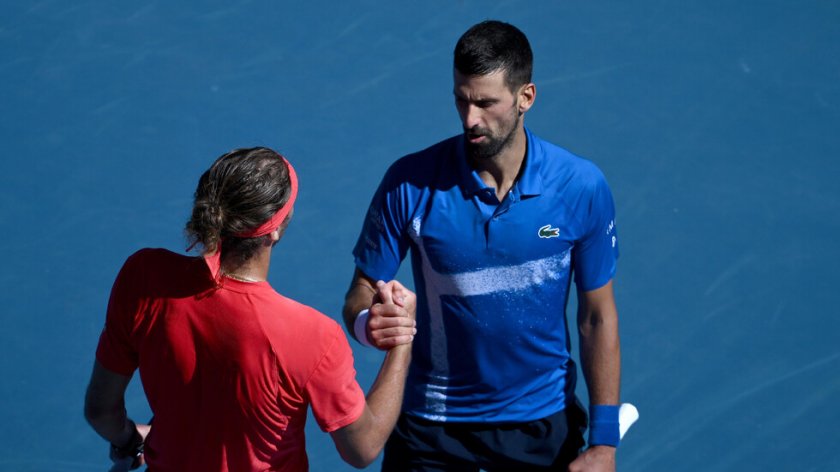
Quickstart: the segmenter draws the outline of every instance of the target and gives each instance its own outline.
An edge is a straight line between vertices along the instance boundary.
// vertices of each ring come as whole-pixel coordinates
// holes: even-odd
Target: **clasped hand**
[[[411,343],[417,331],[415,319],[416,311],[416,295],[396,280],[388,282],[380,281],[376,282],[376,294],[373,299],[373,303],[369,310],[369,316],[367,324],[368,339],[378,349],[387,350],[399,345]]]

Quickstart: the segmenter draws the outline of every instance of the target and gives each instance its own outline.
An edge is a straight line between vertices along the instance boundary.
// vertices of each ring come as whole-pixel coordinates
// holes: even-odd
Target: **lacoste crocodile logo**
[[[548,238],[559,237],[559,228],[551,228],[551,224],[540,227],[538,232],[539,238]]]

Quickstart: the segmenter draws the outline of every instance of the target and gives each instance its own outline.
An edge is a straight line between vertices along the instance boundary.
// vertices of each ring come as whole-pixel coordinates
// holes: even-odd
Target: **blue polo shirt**
[[[603,175],[595,165],[537,137],[527,130],[527,154],[522,173],[502,203],[467,164],[462,135],[452,137],[420,152],[400,158],[388,170],[374,196],[354,252],[357,268],[374,279],[392,280],[409,249],[418,300],[417,328],[403,411],[431,420],[461,422],[523,422],[542,418],[563,409],[574,390],[576,368],[570,357],[569,335],[565,315],[572,273],[577,287],[587,292],[603,286],[614,276],[618,254],[613,199]]]

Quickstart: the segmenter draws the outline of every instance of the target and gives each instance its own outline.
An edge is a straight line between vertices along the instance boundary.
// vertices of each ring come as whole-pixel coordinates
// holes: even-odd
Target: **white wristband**
[[[370,341],[367,334],[367,322],[369,315],[369,309],[365,309],[360,311],[354,323],[354,333],[356,338],[362,345],[370,347],[375,347]]]
[[[636,407],[629,403],[622,403],[619,409],[619,418],[620,438],[623,438],[626,432],[639,418],[639,413]]]

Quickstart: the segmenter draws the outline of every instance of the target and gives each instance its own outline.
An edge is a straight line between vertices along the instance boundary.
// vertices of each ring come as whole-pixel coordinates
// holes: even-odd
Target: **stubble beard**
[[[494,158],[511,145],[515,137],[521,119],[521,115],[517,115],[511,128],[505,136],[498,138],[492,135],[489,130],[477,127],[465,132],[465,137],[468,133],[479,134],[485,137],[484,142],[478,143],[471,143],[468,138],[464,140],[466,153],[469,159],[474,160],[486,160]]]

